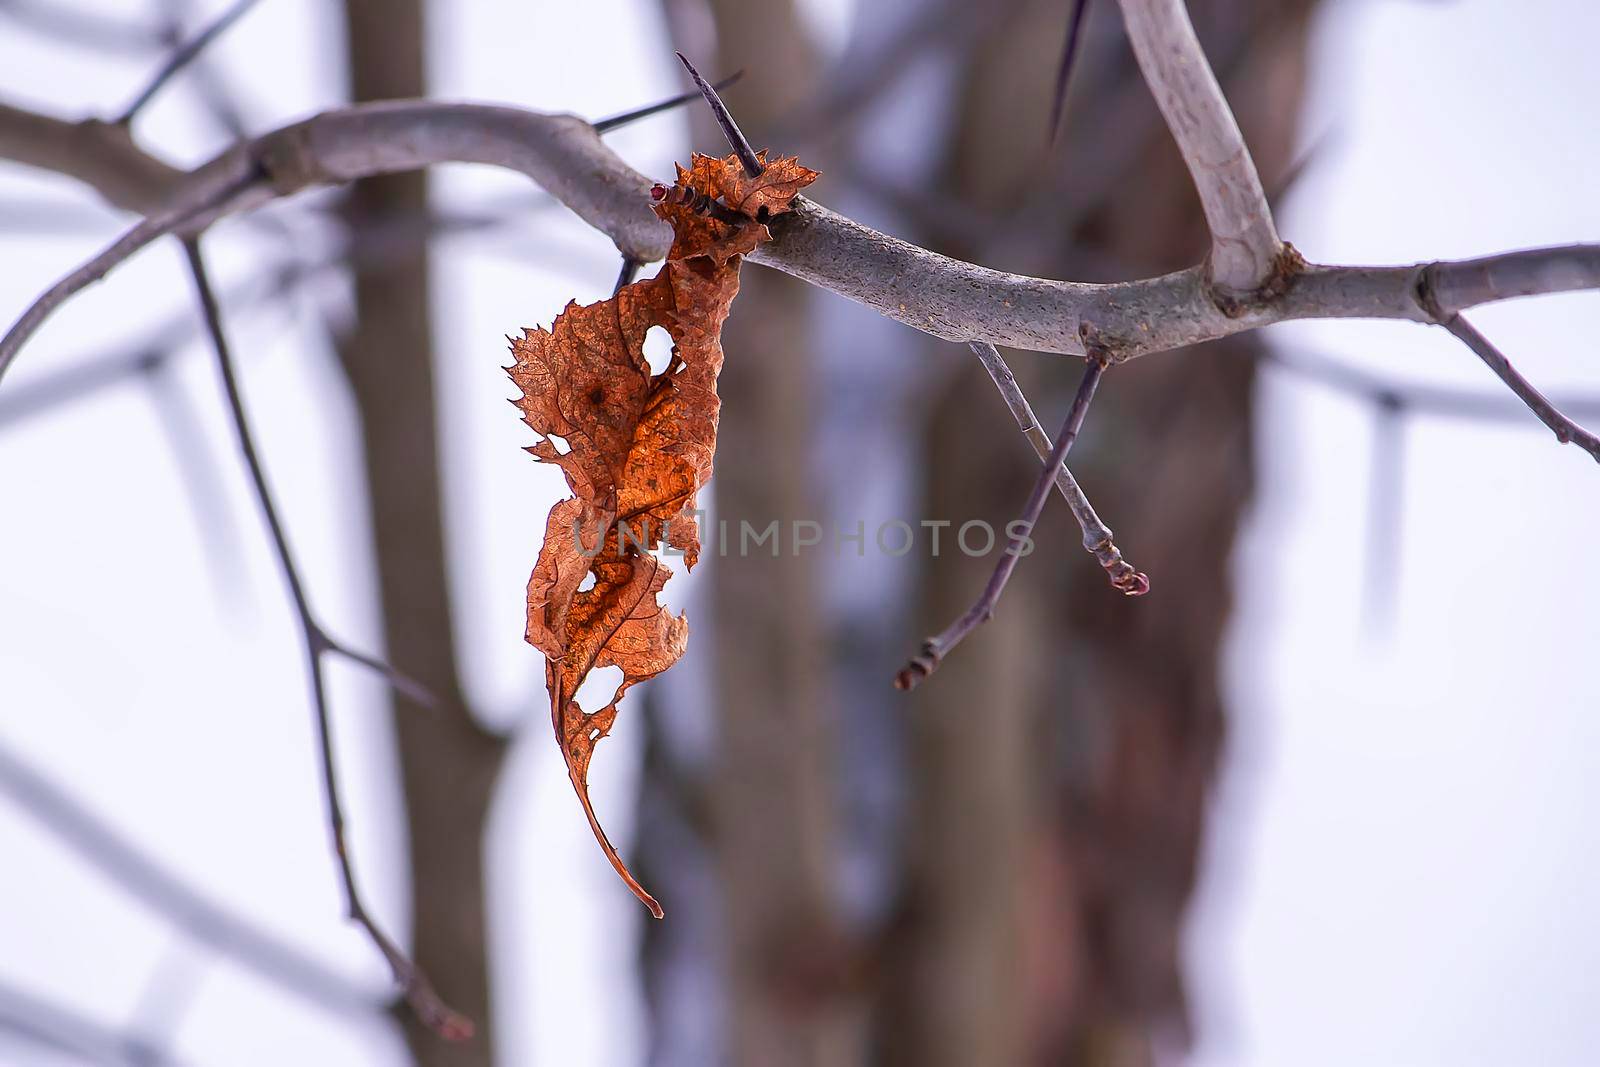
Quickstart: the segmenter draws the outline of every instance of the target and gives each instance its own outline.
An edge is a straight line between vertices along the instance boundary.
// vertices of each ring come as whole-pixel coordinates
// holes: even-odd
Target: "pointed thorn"
[[[1069,19],[1067,34],[1057,74],[1050,123],[1050,143],[1054,144],[1059,134],[1069,83],[1079,48],[1089,0],[1075,0]]]
[[[727,108],[714,88],[706,82],[694,66],[682,53],[678,51],[677,55],[706,99],[726,137],[749,177],[758,177],[765,167],[733,119]]]

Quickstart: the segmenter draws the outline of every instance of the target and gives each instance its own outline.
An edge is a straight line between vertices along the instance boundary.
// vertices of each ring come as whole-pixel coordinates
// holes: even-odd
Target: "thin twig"
[[[943,658],[980,625],[990,619],[1001,595],[1026,546],[1065,458],[1077,436],[1107,362],[1103,356],[1095,354],[1087,358],[1085,372],[1061,430],[1030,493],[1019,520],[1007,526],[1009,542],[978,600],[946,630],[925,641],[921,649],[895,677],[895,687],[904,690],[912,689],[935,671]]]
[[[1490,341],[1458,313],[1447,317],[1440,323],[1446,330],[1469,346],[1552,432],[1560,443],[1575,443],[1600,463],[1600,438],[1572,421],[1530,383]]]
[[[1067,33],[1055,81],[1050,122],[1050,137],[1053,144],[1058,137],[1072,72],[1077,58],[1088,7],[1088,0],[1073,0],[1073,6],[1069,17]]]
[[[681,106],[690,102],[701,99],[703,94],[698,90],[684,93],[655,103],[595,121],[591,124],[597,133],[605,133],[624,127],[638,121]],[[737,83],[746,73],[742,69],[711,85],[716,90],[723,90]]]
[[[386,959],[405,998],[422,1022],[448,1040],[464,1040],[473,1034],[473,1022],[444,1003],[419,968],[394,943],[371,916],[358,889],[344,830],[345,825],[323,669],[323,652],[338,652],[382,671],[392,680],[397,676],[393,669],[336,645],[316,623],[272,497],[250,430],[219,309],[196,237],[184,239],[185,254],[221,376],[237,440],[300,620],[316,722],[323,782],[329,811],[330,830],[350,917],[362,927]]]
[[[23,344],[58,307],[87,286],[99,280],[114,267],[127,259],[158,238],[172,232],[246,188],[259,178],[252,167],[197,203],[176,206],[170,211],[148,217],[132,227],[100,253],[70,272],[36,299],[0,341],[0,379],[5,373]]]
[[[1434,269],[1429,267],[1419,274],[1416,286],[1416,300],[1431,320],[1467,345],[1554,434],[1561,444],[1575,443],[1600,463],[1600,438],[1580,426],[1564,414],[1513,366],[1505,355],[1457,311],[1447,311],[1439,302],[1434,282]]]
[[[764,171],[764,165],[736,123],[715,89],[707,83],[694,66],[682,53],[676,54],[704,96],[725,136],[749,177],[757,177]]]
[[[115,121],[116,125],[128,126],[139,112],[165,86],[167,82],[202,53],[209,45],[243,16],[259,0],[236,0],[237,1],[200,33],[183,44],[173,53],[123,112]]]
[[[0,392],[0,431],[37,416],[46,415],[67,404],[96,395],[178,359],[199,328],[191,311],[172,315],[143,337],[124,344],[120,351],[102,352],[97,344],[95,354],[63,359],[61,368],[43,371]],[[314,272],[333,268],[336,261],[331,260],[313,265],[297,264],[279,266],[223,294],[223,303],[252,307],[269,303],[287,295],[296,283],[314,276]]]
[[[1149,592],[1149,578],[1127,563],[1113,540],[1113,532],[1104,524],[1067,466],[1062,463],[1055,476],[1055,486],[1069,506],[1082,531],[1082,543],[1106,572],[1113,587],[1129,596],[1139,596]],[[1016,420],[1021,431],[1042,461],[1048,457],[1053,447],[1010,369],[996,348],[986,342],[975,341],[970,344]]]

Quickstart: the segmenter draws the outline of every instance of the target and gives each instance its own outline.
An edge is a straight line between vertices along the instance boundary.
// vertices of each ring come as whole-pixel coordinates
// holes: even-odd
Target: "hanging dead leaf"
[[[659,195],[655,211],[674,228],[674,243],[660,272],[592,305],[569,304],[548,330],[532,329],[512,341],[513,365],[506,370],[521,391],[524,421],[543,437],[529,452],[560,467],[574,496],[553,507],[528,589],[527,639],[544,653],[553,727],[573,784],[595,837],[618,874],[659,919],[662,908],[632,876],[598,822],[588,795],[587,775],[595,744],[609,733],[626,690],[675,664],[687,645],[688,621],[663,609],[657,596],[671,573],[658,554],[670,546],[693,567],[701,547],[693,513],[697,493],[711,475],[719,410],[716,381],[722,365],[721,328],[738,288],[741,257],[772,236],[764,221],[790,209],[795,195],[818,176],[792,158],[767,163],[761,175],[750,179],[733,155],[720,159],[695,154],[688,169],[679,167],[674,195]],[[580,707],[574,696],[593,669],[618,666],[624,678],[606,707],[591,713]],[[667,369],[653,377],[642,352],[645,335],[656,325],[666,329],[675,344]]]

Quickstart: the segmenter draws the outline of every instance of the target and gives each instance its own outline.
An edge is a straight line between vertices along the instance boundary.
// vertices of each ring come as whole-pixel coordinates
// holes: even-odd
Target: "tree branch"
[[[120,1067],[175,1067],[178,1062],[162,1050],[139,1040],[136,1036],[116,1030],[67,1006],[50,1001],[36,994],[0,982],[0,1030],[40,1048],[67,1055],[74,1060]]]
[[[103,199],[117,207],[147,215],[157,212],[166,194],[182,185],[187,174],[137,147],[126,128],[96,119],[74,122],[0,104],[0,158],[71,177],[91,186]]]
[[[1144,595],[1150,589],[1148,578],[1125,561],[1113,540],[1113,532],[1104,524],[1067,466],[1063,462],[1056,471],[1055,485],[1072,512],[1082,531],[1084,548],[1092,554],[1107,573],[1113,587],[1130,596]],[[1052,450],[1052,445],[1010,369],[996,348],[986,342],[973,342],[969,345],[984,367],[1040,460],[1045,462]]]
[[[1559,410],[1513,366],[1505,355],[1460,314],[1451,314],[1442,318],[1439,324],[1473,350],[1511,390],[1554,434],[1561,444],[1574,443],[1600,463],[1600,438],[1579,426]]]
[[[1212,238],[1208,264],[1213,282],[1225,293],[1242,297],[1264,288],[1279,271],[1283,251],[1254,161],[1215,75],[1202,50],[1183,0],[1121,0],[1125,24],[1138,64],[1169,127],[1196,185]]]
[[[345,823],[323,672],[323,655],[333,651],[380,672],[407,695],[426,694],[419,684],[407,681],[384,663],[346,649],[329,638],[314,618],[271,495],[248,424],[218,307],[196,236],[184,239],[184,248],[200,307],[215,353],[235,431],[255,493],[298,614],[303,637],[318,736],[321,769],[329,813],[330,832],[351,919],[361,926],[390,965],[394,978],[417,1017],[447,1040],[464,1040],[473,1034],[473,1022],[442,1002],[425,975],[382,930],[368,910],[358,888],[344,832]]]
[[[894,687],[909,691],[934,672],[942,660],[976,628],[989,620],[1021,556],[1026,553],[1029,539],[1067,454],[1076,438],[1100,380],[1108,364],[1104,358],[1092,354],[1086,361],[1085,372],[1067,416],[1024,507],[1020,519],[1007,526],[1008,544],[979,598],[963,615],[939,634],[925,641],[920,650],[895,677]]]
[[[40,823],[73,852],[105,875],[111,882],[165,918],[197,942],[295,994],[332,1011],[374,1010],[379,1004],[341,977],[249,920],[204,897],[171,872],[159,866],[71,797],[65,790],[0,745],[0,792],[7,794],[21,812]]]
[[[1082,355],[1089,340],[1113,362],[1208,341],[1282,321],[1316,318],[1370,318],[1430,321],[1415,297],[1419,278],[1427,270],[1440,308],[1447,312],[1517,296],[1600,288],[1600,245],[1570,245],[1466,260],[1390,267],[1312,266],[1286,255],[1272,288],[1220,307],[1203,265],[1160,277],[1104,285],[1011,275],[944,256],[883,234],[800,197],[795,210],[774,221],[775,240],[758,248],[751,259],[873,308],[886,316],[935,336],[964,343],[974,340],[1035,351]],[[162,197],[168,208],[44,295],[0,342],[0,373],[51,309],[160,233],[178,227],[193,233],[219,218],[312,187],[451,161],[491,164],[525,173],[613,241],[624,256],[648,263],[664,256],[671,231],[649,208],[649,180],[617,157],[582,119],[487,105],[394,101],[337,109],[259,137],[178,178]],[[88,181],[98,169],[75,159],[65,172]],[[0,148],[16,139],[4,131],[12,111],[0,111]],[[24,160],[47,166],[36,152]]]

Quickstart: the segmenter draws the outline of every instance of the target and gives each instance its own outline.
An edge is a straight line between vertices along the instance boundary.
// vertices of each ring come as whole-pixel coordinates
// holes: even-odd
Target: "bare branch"
[[[1126,27],[1137,61],[1193,177],[1212,237],[1209,265],[1212,280],[1222,291],[1237,296],[1254,293],[1267,285],[1279,271],[1283,251],[1255,164],[1215,75],[1202,50],[1183,0],[1121,0]]]
[[[167,192],[180,186],[186,173],[137,148],[126,128],[96,119],[73,122],[0,104],[0,158],[72,177],[94,188],[98,194],[112,205],[143,214],[157,213]]]
[[[1600,288],[1600,244],[1538,249],[1458,262],[1385,267],[1306,266],[1286,255],[1274,289],[1220,307],[1203,265],[1157,278],[1100,285],[1011,275],[949,258],[882,234],[800,197],[794,210],[774,222],[775,240],[758,248],[751,259],[872,307],[888,317],[935,336],[964,343],[975,339],[1026,350],[1083,355],[1088,339],[1113,362],[1203,342],[1291,319],[1358,317],[1430,321],[1414,296],[1422,271],[1427,270],[1442,311],[1456,311],[1485,302],[1541,293]],[[450,161],[486,163],[526,173],[612,240],[623,254],[648,263],[665,256],[671,231],[649,208],[650,181],[618,158],[583,119],[489,106],[400,100],[334,110],[262,136],[185,175],[166,191],[166,226],[176,217],[193,233],[221,216],[308,188]],[[0,343],[0,367],[51,308],[129,250],[118,244],[115,257],[103,254],[50,293]],[[137,233],[145,240],[163,229],[154,222]],[[0,145],[7,143],[5,112],[0,112]],[[85,178],[86,166],[68,171]],[[263,172],[262,182],[242,181]]]
[[[173,1067],[177,1062],[159,1048],[151,1047],[134,1036],[120,1032],[73,1009],[0,982],[0,1030],[41,1048],[68,1055],[77,1060],[120,1067]]]
[[[1440,300],[1441,277],[1451,278],[1453,294],[1459,302],[1462,292],[1479,291],[1519,293],[1527,288],[1530,280],[1529,261],[1519,256],[1501,265],[1464,270],[1458,265],[1453,277],[1432,264],[1418,273],[1414,294],[1416,302],[1432,322],[1443,327],[1473,350],[1532,412],[1552,431],[1561,444],[1575,443],[1600,463],[1600,439],[1571,420],[1515,369],[1505,355],[1462,316]],[[1556,261],[1537,266],[1534,271],[1541,277],[1560,284],[1585,273],[1574,264]]]
[[[1459,314],[1450,314],[1438,323],[1474,351],[1554,434],[1561,444],[1575,443],[1600,463],[1600,438],[1578,425],[1559,410],[1511,364],[1509,360],[1481,333]]]
[[[116,120],[115,124],[124,127],[129,126],[140,110],[178,73],[197,57],[216,39],[253,7],[257,0],[237,0],[202,32],[179,47],[167,60],[143,89]]]
[[[324,788],[329,811],[330,832],[351,919],[361,926],[388,962],[398,986],[420,1020],[448,1040],[469,1039],[474,1029],[472,1021],[442,1002],[425,975],[382,930],[368,910],[358,888],[344,832],[345,823],[323,673],[323,653],[336,652],[380,670],[392,681],[400,677],[392,668],[335,644],[315,621],[272,497],[251,434],[218,307],[196,237],[185,237],[184,247],[195,289],[221,375],[237,440],[246,462],[255,495],[272,537],[274,548],[299,615],[311,685]],[[422,691],[422,686],[410,682],[407,690]]]
[[[37,298],[0,342],[0,378],[4,375],[22,345],[54,310],[78,292],[102,278],[106,273],[153,241],[190,223],[203,212],[221,203],[234,193],[241,191],[255,179],[248,174],[225,186],[215,198],[208,198],[192,205],[181,205],[158,215],[149,217],[138,223],[99,254],[71,272]]]
[[[336,1012],[377,1009],[378,1003],[348,981],[248,919],[203,896],[174,873],[163,868],[85,808],[62,787],[0,745],[0,788],[23,813],[41,824],[83,860],[99,870],[108,880],[166,919],[197,942],[312,1003]]]
[[[1104,358],[1092,354],[1086,361],[1085,372],[1067,417],[1025,504],[1021,518],[1007,526],[1008,544],[978,600],[959,618],[941,633],[925,641],[920,650],[895,677],[895,687],[904,690],[912,689],[935,671],[943,658],[980,625],[989,620],[1019,559],[1027,550],[1027,543],[1042,511],[1050,490],[1079,431],[1100,379],[1108,364]]]
[[[1148,578],[1125,561],[1113,540],[1113,533],[1101,520],[1067,466],[1062,463],[1055,475],[1056,488],[1070,508],[1082,531],[1082,544],[1106,571],[1113,587],[1130,596],[1144,595],[1150,589]],[[1046,460],[1052,449],[1052,442],[1039,424],[1030,404],[1000,353],[988,342],[973,342],[969,345],[979,359],[1016,420],[1020,429],[1042,462]]]

